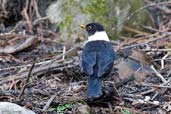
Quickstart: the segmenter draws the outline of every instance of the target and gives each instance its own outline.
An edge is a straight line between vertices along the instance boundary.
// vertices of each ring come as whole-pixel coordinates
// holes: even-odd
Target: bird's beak
[[[86,29],[86,26],[83,24],[79,24],[80,28],[85,29]]]

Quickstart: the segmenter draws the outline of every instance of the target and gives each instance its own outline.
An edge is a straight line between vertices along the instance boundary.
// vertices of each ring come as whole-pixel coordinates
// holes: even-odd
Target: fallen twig
[[[153,87],[162,88],[166,88],[171,89],[171,86],[158,85],[150,84],[145,83],[141,83],[141,85],[146,86]]]
[[[53,100],[55,99],[56,95],[52,95],[51,97],[43,108],[42,111],[45,112],[46,112],[50,105]]]
[[[31,36],[27,38],[23,43],[17,44],[10,46],[0,47],[0,53],[4,53],[9,54],[15,53],[22,50],[27,48],[31,46],[39,41],[39,39],[34,36]]]
[[[28,83],[31,76],[31,73],[34,67],[34,63],[35,65],[34,61],[30,69],[27,77],[24,84],[23,88],[21,89],[21,93],[19,94],[18,99],[20,99],[23,94],[25,89],[27,88],[25,87],[29,84]]]
[[[155,69],[153,65],[152,64],[151,68],[157,76],[161,79],[163,83],[166,83],[167,82],[161,74]]]
[[[148,52],[152,52],[150,51],[159,52],[171,52],[171,49],[142,49],[139,51]]]
[[[164,62],[166,58],[170,55],[170,52],[166,52],[168,53],[163,57],[162,56],[161,63],[161,69],[164,69]]]
[[[167,35],[166,33],[157,38],[153,38],[145,42],[137,44],[133,44],[133,45],[126,46],[120,49],[126,49],[136,47],[141,45],[145,45],[149,43],[154,42],[161,39],[166,38],[166,37],[171,35],[171,32],[167,32]]]
[[[26,21],[28,25],[29,31],[31,33],[33,33],[33,28],[32,23],[28,14],[27,15],[27,11],[26,8],[24,8],[21,14],[22,14]]]

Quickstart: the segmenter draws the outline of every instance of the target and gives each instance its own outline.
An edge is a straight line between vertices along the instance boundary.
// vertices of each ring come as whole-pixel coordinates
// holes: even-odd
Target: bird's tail
[[[89,100],[93,100],[99,98],[101,95],[102,97],[102,79],[98,77],[93,76],[89,76],[88,80],[87,91],[87,96]]]

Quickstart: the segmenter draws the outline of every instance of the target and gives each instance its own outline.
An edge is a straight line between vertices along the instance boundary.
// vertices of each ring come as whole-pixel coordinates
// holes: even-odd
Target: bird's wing
[[[83,70],[86,74],[90,76],[91,75],[93,75],[93,68],[96,63],[96,53],[95,52],[91,52],[83,51],[82,58],[82,64]]]
[[[109,74],[113,66],[113,63],[115,59],[115,53],[113,52],[109,52],[105,53],[102,53],[100,54],[100,58],[98,62],[98,72],[97,76],[100,77],[105,76],[103,75]]]

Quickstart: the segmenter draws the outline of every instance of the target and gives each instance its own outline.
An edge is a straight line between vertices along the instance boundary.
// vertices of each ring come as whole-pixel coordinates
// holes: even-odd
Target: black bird
[[[112,69],[114,60],[115,60],[115,53],[113,49],[113,47],[102,25],[98,23],[89,23],[91,24],[84,25],[80,25],[80,27],[86,30],[88,34],[88,40],[85,45],[83,49],[82,58],[82,66],[83,70],[88,76],[87,94],[88,100],[92,100],[91,101],[99,98],[103,95],[102,90],[102,81],[105,76],[109,75]]]

